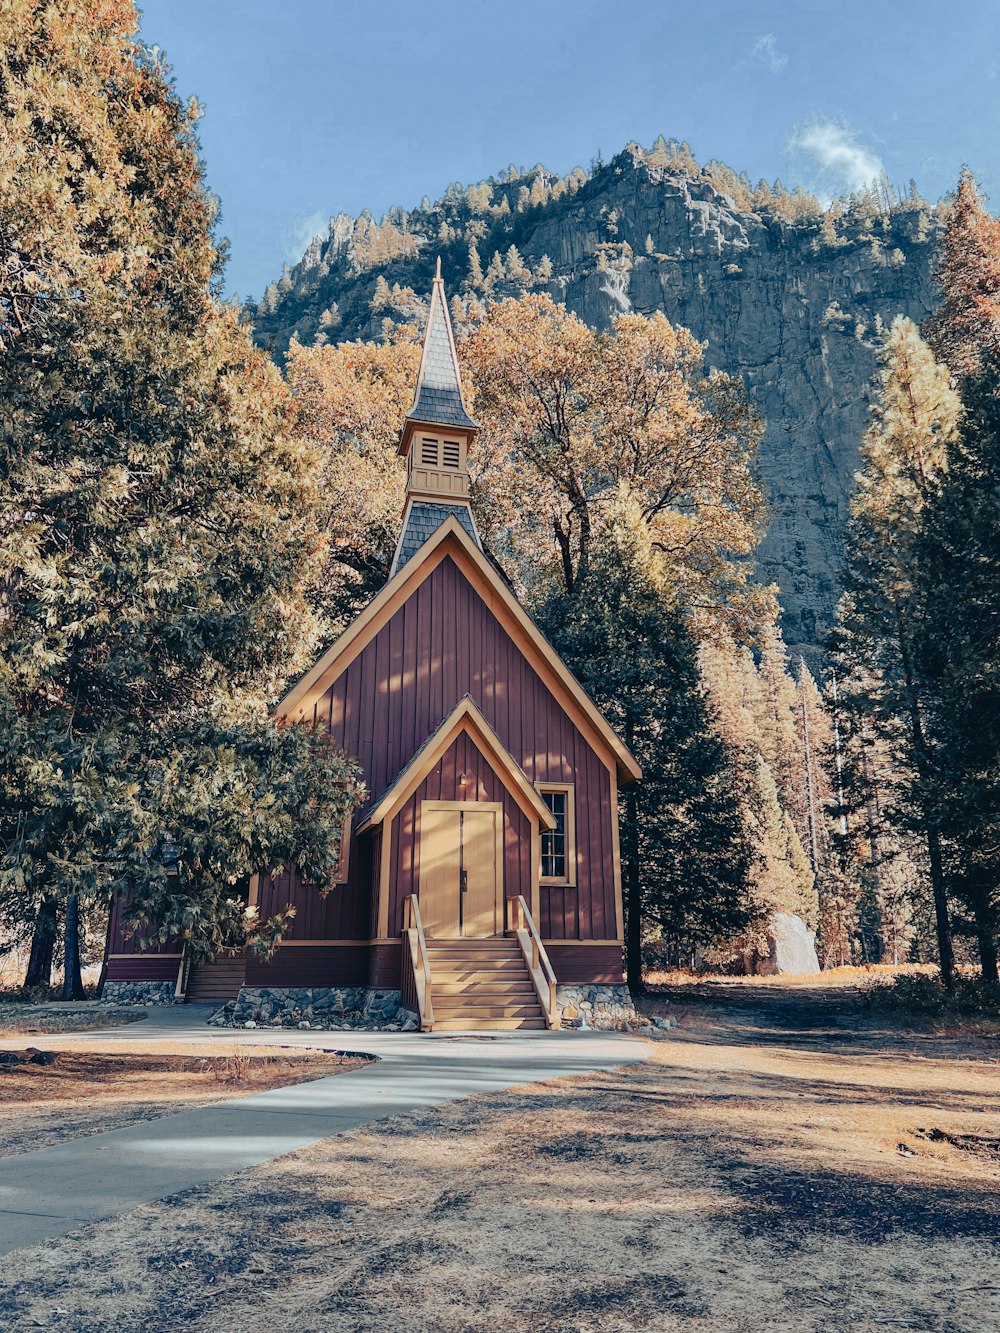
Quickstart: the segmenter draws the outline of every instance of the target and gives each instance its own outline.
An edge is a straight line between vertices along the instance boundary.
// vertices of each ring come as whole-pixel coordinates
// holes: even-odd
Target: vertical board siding
[[[432,572],[328,690],[316,713],[329,720],[334,743],[361,759],[370,796],[377,800],[416,750],[465,693],[470,695],[532,782],[558,781],[575,783],[577,867],[576,888],[541,888],[539,926],[548,939],[613,938],[616,927],[611,839],[610,778],[607,769],[478,594],[449,557]],[[368,873],[357,875],[353,862],[362,856],[365,839],[354,839],[349,886],[336,890],[317,908],[291,880],[282,885],[287,898],[331,937],[355,938],[367,916],[360,898],[368,893]],[[393,840],[391,864],[393,883],[416,883],[416,807],[411,800],[395,822],[401,837]],[[530,841],[517,835],[521,850],[510,847],[508,882],[530,899]],[[450,775],[474,764],[469,745],[461,761],[449,752],[441,779],[448,786]],[[395,910],[402,896],[397,890],[392,907],[390,934],[400,929]],[[302,923],[297,918],[293,938],[307,938]],[[339,921],[345,932],[337,937],[331,928]],[[513,842],[513,823],[504,833]]]
[[[115,954],[126,954],[147,958],[164,953],[175,954],[183,947],[176,939],[163,942],[151,941],[144,949],[141,944],[146,937],[142,931],[134,933],[126,933],[123,906],[117,897],[113,903],[110,916],[108,952]]]

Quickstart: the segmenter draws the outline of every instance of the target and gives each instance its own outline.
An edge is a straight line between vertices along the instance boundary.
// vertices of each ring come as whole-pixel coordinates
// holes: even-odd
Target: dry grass
[[[690,985],[738,986],[760,987],[786,991],[790,988],[812,991],[864,987],[871,985],[873,981],[890,979],[898,976],[921,975],[934,976],[938,969],[932,964],[867,964],[862,966],[844,966],[827,969],[818,974],[809,974],[769,976],[722,975],[698,973],[684,970],[665,970],[647,974],[645,979],[648,986],[654,988]]]
[[[7,1156],[223,1100],[362,1067],[364,1060],[315,1050],[293,1054],[272,1048],[250,1049],[238,1045],[222,1054],[217,1046],[206,1048],[158,1045],[148,1050],[119,1042],[113,1051],[89,1052],[63,1048],[52,1066],[24,1064],[0,1067],[0,1119],[3,1125],[0,1156]],[[45,1042],[44,1047],[52,1050],[55,1043]]]
[[[0,1003],[0,1040],[26,1035],[48,1035],[69,1032],[97,1031],[143,1021],[146,1017],[145,1009],[137,1007],[106,1008],[87,1003],[60,1005],[47,1002],[37,1003],[16,1002],[12,1003]]]
[[[869,1333],[904,1328],[960,1333],[1000,1328],[1000,1160],[994,1155],[1000,1109],[998,1045],[855,1028],[829,997],[819,997],[823,1026],[809,1025],[809,996],[760,990],[757,1011],[729,989],[676,1008],[682,1027],[656,1044],[651,1061],[625,1070],[552,1083],[392,1119],[0,1261],[10,1276],[0,1311],[16,1327],[151,1333],[171,1329],[306,1333],[625,1333],[637,1329],[707,1333]]]

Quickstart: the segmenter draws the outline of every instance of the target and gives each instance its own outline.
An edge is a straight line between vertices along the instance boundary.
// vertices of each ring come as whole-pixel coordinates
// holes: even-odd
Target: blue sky
[[[631,138],[648,145],[658,133],[689,141],[700,162],[715,157],[751,174],[836,193],[882,166],[902,188],[912,176],[931,199],[953,187],[960,165],[968,161],[1000,210],[1000,7],[992,0],[852,0],[769,3],[538,0],[486,5],[473,0],[361,3],[345,0],[145,0],[142,31],[173,63],[179,92],[206,105],[201,131],[210,185],[223,201],[223,231],[233,243],[227,283],[232,292],[254,297],[334,214],[416,204],[424,193],[434,198],[453,180],[471,183],[514,163],[527,168],[540,161],[560,173],[616,152]]]

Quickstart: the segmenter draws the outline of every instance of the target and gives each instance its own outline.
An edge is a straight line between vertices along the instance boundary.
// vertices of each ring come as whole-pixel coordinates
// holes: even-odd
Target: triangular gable
[[[458,735],[467,734],[528,817],[546,829],[555,828],[556,821],[521,767],[504,745],[470,695],[465,695],[418,749],[369,812],[364,815],[358,827],[359,834],[391,818],[445,754]]]
[[[445,558],[450,556],[536,671],[548,689],[610,767],[616,767],[623,782],[638,780],[643,775],[638,763],[505,584],[501,577],[452,515],[443,523],[412,560],[403,566],[315,665],[294,685],[274,711],[277,720],[298,720],[308,716],[327,689],[336,681],[369,642]]]

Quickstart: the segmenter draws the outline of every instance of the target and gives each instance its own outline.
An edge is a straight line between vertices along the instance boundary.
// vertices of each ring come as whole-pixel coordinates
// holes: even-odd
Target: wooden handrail
[[[548,1028],[557,1029],[561,1026],[557,998],[557,984],[555,975],[524,897],[520,895],[509,900],[512,917],[511,925],[527,962],[533,985],[543,1010]]]
[[[190,972],[191,959],[188,945],[185,943],[182,948],[174,994],[174,1003],[180,1003],[185,1001]]]
[[[426,942],[420,914],[418,899],[415,895],[408,895],[404,901],[404,932],[409,944],[409,958],[419,1015],[421,1031],[432,1031],[434,1022],[432,988],[433,983]]]

